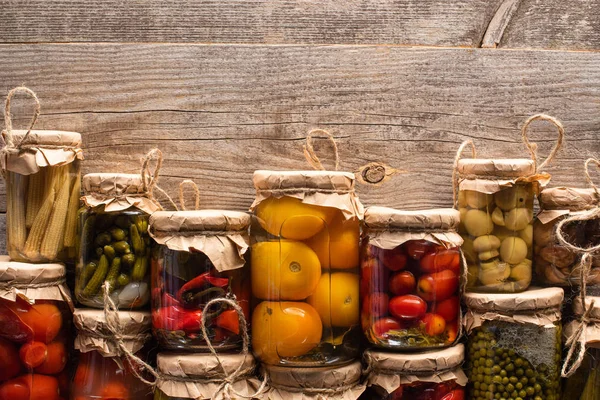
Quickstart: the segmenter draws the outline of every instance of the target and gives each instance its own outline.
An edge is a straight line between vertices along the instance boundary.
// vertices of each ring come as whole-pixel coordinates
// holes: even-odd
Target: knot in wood
[[[365,182],[372,183],[374,184],[383,181],[386,176],[386,169],[384,165],[378,164],[373,164],[366,167],[362,172],[362,177]]]

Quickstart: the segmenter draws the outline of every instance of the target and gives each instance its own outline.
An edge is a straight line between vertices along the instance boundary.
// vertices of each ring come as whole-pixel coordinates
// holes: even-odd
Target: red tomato
[[[446,325],[444,318],[437,314],[427,313],[421,320],[421,324],[423,329],[427,335],[432,336],[436,336],[441,334],[445,331]]]
[[[0,385],[0,400],[29,400],[29,389],[25,382],[23,382],[17,379],[10,380]]]
[[[129,400],[129,391],[127,387],[123,383],[114,381],[116,382],[111,382],[105,385],[102,391],[102,395],[101,400]]]
[[[33,341],[25,344],[20,348],[19,353],[20,358],[23,363],[26,367],[33,368],[37,367],[42,364],[47,359],[48,353],[46,344],[42,342]]]
[[[58,381],[55,377],[36,374],[27,374],[13,379],[4,383],[0,387],[0,400],[59,400],[59,388]]]
[[[21,319],[26,325],[30,327],[34,335],[34,340],[46,343],[52,342],[58,334],[62,326],[62,315],[57,306],[53,304],[42,303],[32,305],[31,309],[20,315]]]
[[[416,281],[414,275],[409,271],[401,271],[401,272],[393,274],[390,279],[389,286],[389,290],[395,295],[403,295],[412,293],[416,285]]]
[[[459,309],[460,305],[458,296],[453,296],[439,302],[434,302],[432,305],[432,312],[440,315],[448,322],[453,321],[457,319],[459,313]]]
[[[369,293],[386,291],[390,271],[379,263],[377,259],[370,259],[363,262],[361,269],[361,292],[363,296]]]
[[[33,339],[33,330],[21,320],[20,316],[28,312],[31,307],[32,306],[23,301],[11,302],[0,299],[0,336],[14,342],[23,343]]]
[[[386,317],[378,320],[373,324],[372,329],[376,337],[381,338],[385,338],[388,336],[387,333],[392,330],[398,330],[403,328],[400,322],[393,318]]]
[[[404,269],[406,266],[407,261],[407,257],[403,250],[400,246],[394,249],[388,250],[382,250],[380,254],[380,259],[385,266],[392,271],[398,271]]]
[[[456,389],[447,394],[443,396],[440,400],[464,400],[465,396],[464,389]]]
[[[422,271],[427,273],[438,272],[445,269],[449,269],[458,274],[460,271],[460,254],[458,249],[445,249],[433,253],[429,253],[423,256],[420,261],[420,267]]]
[[[437,301],[439,302],[448,298],[454,294],[458,289],[459,280],[457,274],[450,270],[444,270],[439,272],[421,276],[418,282],[418,294],[427,301]]]
[[[427,312],[427,305],[425,301],[419,297],[414,295],[395,296],[390,300],[389,307],[390,312],[394,317],[402,319],[414,319],[421,318]]]
[[[47,345],[47,358],[39,367],[35,368],[35,372],[38,373],[50,375],[55,375],[60,373],[64,369],[67,362],[67,355],[65,346],[63,342],[59,341],[55,341]]]
[[[389,297],[386,293],[376,292],[369,295],[364,299],[363,304],[363,313],[365,313],[371,317],[379,317],[387,315],[388,311],[388,307]]]
[[[431,242],[424,240],[411,240],[404,244],[407,253],[410,257],[414,259],[419,260],[426,254],[430,252],[433,248],[433,244]]]
[[[21,368],[19,358],[19,354],[16,348],[10,341],[0,338],[0,381],[8,380],[16,376],[20,372]]]
[[[456,339],[458,335],[459,328],[458,321],[454,320],[456,321],[447,322],[445,332],[448,337],[447,343],[453,343]]]

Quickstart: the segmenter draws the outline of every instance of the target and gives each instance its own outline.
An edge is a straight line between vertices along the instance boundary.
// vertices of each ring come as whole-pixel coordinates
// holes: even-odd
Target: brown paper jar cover
[[[546,186],[550,180],[550,175],[546,173],[536,173],[534,161],[530,159],[459,159],[457,167],[457,171],[459,175],[459,190],[471,190],[489,194],[495,193],[505,188],[510,187],[519,182],[536,182],[542,187]]]
[[[248,229],[250,222],[250,215],[242,212],[222,210],[198,210],[196,211],[157,211],[150,216],[149,225],[149,234],[158,244],[167,246],[171,250],[188,252],[197,251],[204,253],[208,257],[219,272],[241,268],[245,265],[244,255],[249,248],[249,234]]]
[[[592,308],[588,318],[589,318],[585,328],[585,340],[586,346],[600,349],[600,297],[596,296],[586,296],[585,302],[587,309]],[[563,335],[566,339],[571,336],[575,330],[579,328],[579,324],[578,321],[573,321],[565,325]],[[583,307],[579,298],[573,301],[573,311],[576,317],[581,317],[583,314]]]

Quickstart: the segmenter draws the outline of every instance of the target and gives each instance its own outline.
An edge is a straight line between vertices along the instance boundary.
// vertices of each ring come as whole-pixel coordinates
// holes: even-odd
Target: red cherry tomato
[[[373,325],[372,330],[376,337],[381,338],[385,338],[388,336],[387,333],[392,330],[397,330],[402,329],[402,324],[398,320],[389,317],[385,317],[377,320]]]
[[[425,301],[419,297],[414,295],[395,296],[390,300],[389,307],[390,312],[394,317],[405,320],[408,319],[417,319],[422,317],[427,312],[427,305]]]
[[[416,285],[416,281],[414,275],[409,271],[402,271],[392,275],[390,279],[389,286],[389,290],[395,295],[403,295],[412,293],[414,290]]]
[[[448,337],[447,343],[453,343],[457,339],[459,328],[458,321],[454,320],[456,321],[447,322],[445,332]]]
[[[102,391],[102,395],[101,400],[129,400],[129,391],[127,387],[123,383],[114,381],[116,382],[111,382],[105,385]]]
[[[57,378],[50,376],[35,374],[27,374],[13,379],[4,383],[0,387],[0,400],[59,400],[59,387]]]
[[[420,260],[424,255],[432,251],[434,245],[430,242],[425,240],[412,240],[407,242],[403,245],[405,246],[407,254],[413,259]]]
[[[377,259],[370,259],[363,262],[361,269],[361,292],[363,296],[369,293],[386,291],[390,271],[381,264],[379,263]]]
[[[34,340],[46,343],[52,342],[58,334],[62,326],[62,314],[56,305],[45,303],[31,305],[31,310],[19,315],[23,323],[30,327],[33,332]]]
[[[59,341],[55,341],[47,345],[47,357],[43,363],[35,369],[35,372],[38,373],[50,375],[55,375],[60,373],[64,369],[67,362],[67,355],[65,346],[63,342]]]
[[[385,293],[380,292],[376,292],[371,294],[366,297],[363,303],[363,312],[372,317],[379,317],[387,315],[388,311],[389,296]]]
[[[465,398],[464,390],[462,389],[456,389],[447,394],[443,396],[440,400],[464,400]]]
[[[458,296],[453,296],[439,302],[434,302],[432,308],[432,312],[440,315],[448,322],[456,320],[459,314],[459,309],[460,305]]]
[[[23,382],[16,379],[10,380],[0,385],[0,400],[29,400],[29,389],[25,382]]]
[[[407,257],[402,248],[399,246],[394,249],[388,250],[382,250],[380,254],[380,259],[387,268],[392,271],[398,271],[404,269],[406,266],[407,261]]]
[[[21,368],[19,358],[19,354],[16,348],[10,341],[0,338],[0,381],[4,381],[12,378],[16,376],[20,372]]]
[[[451,270],[458,274],[460,271],[460,254],[458,249],[444,249],[433,253],[429,253],[423,256],[420,261],[420,269],[426,273],[438,272],[447,269]]]
[[[30,368],[34,368],[40,366],[47,358],[48,354],[48,350],[46,344],[42,342],[33,341],[25,344],[20,348],[19,353],[20,358],[24,365]]]
[[[427,335],[432,336],[436,336],[441,334],[445,331],[446,325],[444,318],[437,314],[427,313],[421,320],[421,324],[423,329]]]
[[[457,274],[450,270],[444,270],[439,272],[421,276],[418,282],[418,295],[427,301],[437,301],[439,302],[448,298],[454,294],[458,289],[459,280]]]

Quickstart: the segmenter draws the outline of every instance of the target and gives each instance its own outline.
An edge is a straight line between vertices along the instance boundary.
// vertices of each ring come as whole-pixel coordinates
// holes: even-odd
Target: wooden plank
[[[0,43],[41,42],[162,42],[312,44],[375,44],[380,43],[478,47],[488,24],[501,0],[365,0],[286,0],[282,1],[260,0],[190,0],[167,2],[158,0],[130,1],[112,0],[91,2],[83,0],[59,1],[36,0],[30,1],[0,0]]]
[[[379,185],[358,185],[361,198],[366,205],[385,205],[410,209],[451,206],[451,168],[456,147],[466,138],[473,138],[482,157],[528,157],[520,138],[519,125],[530,115],[542,111],[562,119],[567,131],[567,144],[551,168],[555,184],[584,185],[581,161],[600,152],[600,53],[572,52],[394,48],[371,46],[247,46],[74,44],[68,45],[2,45],[0,49],[5,61],[0,73],[3,93],[23,82],[37,92],[43,104],[39,128],[82,131],[85,144],[84,172],[120,171],[133,173],[139,169],[139,157],[155,146],[166,154],[160,185],[175,195],[177,183],[184,178],[194,178],[201,190],[202,207],[247,210],[255,194],[250,179],[255,169],[306,169],[301,147],[307,130],[316,127],[328,128],[338,139],[343,170],[356,171],[370,162],[383,163],[401,171]],[[542,124],[534,126],[531,139],[539,142],[541,154],[547,154],[556,136],[552,128]],[[23,100],[14,100],[15,124],[25,124],[29,118]],[[328,149],[318,140],[324,159]]]

